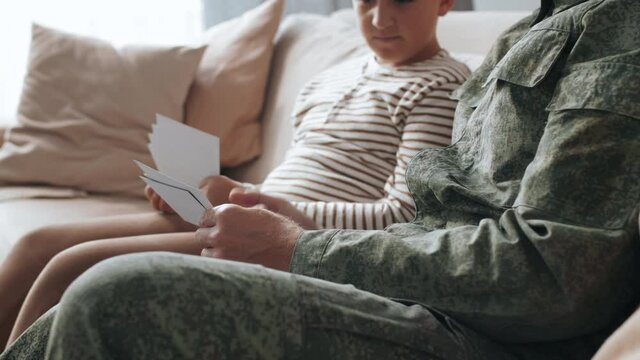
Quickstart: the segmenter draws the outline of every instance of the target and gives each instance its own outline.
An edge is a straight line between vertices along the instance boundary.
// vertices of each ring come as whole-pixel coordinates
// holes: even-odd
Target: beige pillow
[[[9,131],[5,144],[0,150],[0,184],[42,184],[82,189],[90,192],[111,193],[142,194],[143,182],[138,179],[139,172],[131,160],[136,159],[151,164],[152,160],[147,149],[148,133],[157,112],[178,119],[183,119],[184,103],[204,50],[184,47],[161,48],[157,47],[130,47],[116,48],[103,41],[69,34],[34,25],[28,70],[18,111],[18,125]]]
[[[260,154],[260,126],[258,119],[262,109],[273,49],[273,39],[277,31],[282,14],[284,4],[283,0],[269,0],[249,11],[242,16],[212,27],[205,34],[207,48],[186,104],[186,124],[218,136],[221,140],[221,167],[232,167],[252,159]]]

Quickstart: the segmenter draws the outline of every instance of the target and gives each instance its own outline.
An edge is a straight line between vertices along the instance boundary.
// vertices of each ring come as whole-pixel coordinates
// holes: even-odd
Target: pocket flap
[[[491,73],[483,86],[487,86],[493,79],[500,79],[510,83],[526,87],[534,87],[540,83],[549,73],[559,58],[566,46],[570,37],[570,33],[566,31],[555,29],[536,29],[529,32],[509,50]]]
[[[555,93],[546,110],[551,111],[556,111],[576,109],[586,109],[606,111],[634,118],[640,119],[640,66],[621,63],[586,63],[571,66],[556,87]]]
[[[472,78],[473,79],[468,79],[465,83],[453,92],[450,97],[452,100],[456,100],[473,108],[475,108],[478,106],[486,91],[482,86],[482,82]]]

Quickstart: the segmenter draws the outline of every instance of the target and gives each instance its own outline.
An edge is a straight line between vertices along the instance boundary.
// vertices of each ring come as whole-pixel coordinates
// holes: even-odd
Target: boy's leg
[[[107,355],[113,358],[193,359],[267,359],[383,358],[483,359],[482,354],[489,354],[491,359],[509,358],[502,349],[443,315],[420,306],[409,306],[346,286],[270,270],[262,267],[204,258],[165,254],[138,254],[110,259],[95,266],[73,283],[63,297],[50,335],[48,359],[101,358]]]
[[[189,230],[191,225],[186,224],[175,215],[165,215],[158,213],[140,214],[98,218],[76,223],[53,225],[36,230],[26,235],[16,243],[9,254],[0,265],[0,322],[0,351],[6,342],[22,303],[33,282],[44,267],[52,257],[61,251],[77,244],[93,240],[100,239],[156,233],[163,233]]]
[[[141,252],[158,251],[165,251],[194,255],[198,255],[203,247],[196,243],[193,232],[182,233],[154,234],[120,238],[90,241],[73,246],[57,254],[46,266],[35,281],[28,294],[21,309],[8,342],[13,342],[25,330],[44,313],[57,303],[69,284],[85,271],[93,265],[105,259],[119,255]]]

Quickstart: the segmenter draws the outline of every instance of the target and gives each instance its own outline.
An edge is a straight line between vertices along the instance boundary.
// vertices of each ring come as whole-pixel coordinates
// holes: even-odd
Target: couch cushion
[[[137,213],[152,212],[151,207],[145,199],[137,198],[109,196],[88,196],[88,197],[69,199],[28,199],[0,202],[0,260],[1,262],[11,245],[15,243],[19,238],[30,231],[46,225],[78,221],[95,217]]]

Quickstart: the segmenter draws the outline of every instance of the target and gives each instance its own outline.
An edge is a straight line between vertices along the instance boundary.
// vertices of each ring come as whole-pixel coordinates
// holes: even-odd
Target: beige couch
[[[292,132],[289,116],[295,96],[300,88],[310,77],[337,62],[363,53],[367,50],[357,30],[353,10],[341,10],[329,17],[309,14],[298,14],[285,19],[277,36],[267,100],[262,119],[264,126],[264,153],[258,160],[240,168],[226,170],[226,174],[241,181],[259,183],[271,169],[281,161],[289,144]],[[33,198],[2,200],[2,188],[0,188],[0,260],[4,258],[8,249],[22,236],[29,231],[53,223],[70,222],[93,217],[146,212],[152,211],[144,199],[97,195],[69,199]],[[443,45],[472,66],[476,66],[489,49],[493,41],[503,30],[527,14],[506,12],[493,13],[487,12],[459,12],[450,14],[441,21],[439,33]],[[30,188],[24,188],[23,192],[28,193]],[[15,188],[5,189],[15,193]]]

